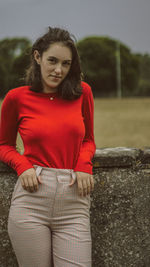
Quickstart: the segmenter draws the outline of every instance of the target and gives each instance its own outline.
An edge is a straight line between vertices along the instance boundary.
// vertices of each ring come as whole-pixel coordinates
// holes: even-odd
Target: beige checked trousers
[[[23,189],[19,178],[17,181],[12,196],[8,220],[8,233],[20,267],[87,267],[91,267],[91,249],[92,245],[90,223],[90,195],[82,197],[78,195],[77,182],[72,186],[70,188],[69,185],[71,178],[76,179],[76,175],[74,171],[69,169],[61,169],[41,167],[35,165],[36,174],[41,176],[42,181],[37,192],[31,193]]]

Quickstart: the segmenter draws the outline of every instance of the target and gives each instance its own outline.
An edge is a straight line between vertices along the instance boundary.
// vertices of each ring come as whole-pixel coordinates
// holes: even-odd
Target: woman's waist
[[[39,176],[41,174],[49,176],[52,175],[56,175],[58,178],[58,176],[71,177],[75,180],[76,180],[76,174],[73,169],[69,169],[57,168],[47,167],[34,164],[35,165],[33,165],[36,171],[36,175]]]

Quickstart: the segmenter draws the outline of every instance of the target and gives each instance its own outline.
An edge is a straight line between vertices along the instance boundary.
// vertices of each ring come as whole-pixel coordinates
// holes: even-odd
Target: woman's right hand
[[[32,192],[36,192],[38,189],[38,183],[42,184],[41,178],[39,175],[37,178],[36,172],[34,168],[31,168],[25,171],[18,177],[21,181],[22,187],[26,190],[32,193]]]

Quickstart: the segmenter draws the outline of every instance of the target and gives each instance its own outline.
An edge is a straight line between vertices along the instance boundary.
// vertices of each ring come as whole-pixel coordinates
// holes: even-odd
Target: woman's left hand
[[[89,174],[90,173],[80,172],[75,172],[76,174],[77,182],[78,188],[78,192],[80,196],[87,196],[85,195],[90,194],[91,190],[92,192],[94,188],[94,182],[93,175]],[[76,180],[72,179],[71,183],[68,185],[71,186],[76,182]]]

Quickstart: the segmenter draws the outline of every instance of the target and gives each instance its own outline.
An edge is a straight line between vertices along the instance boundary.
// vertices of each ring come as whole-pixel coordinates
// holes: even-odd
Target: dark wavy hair
[[[71,66],[69,72],[65,78],[58,87],[58,94],[61,98],[68,99],[75,99],[81,96],[82,93],[81,80],[82,75],[81,72],[80,60],[75,43],[75,37],[66,30],[60,28],[54,27],[56,28],[48,27],[48,30],[46,34],[36,40],[32,47],[31,52],[31,62],[29,67],[26,72],[26,74],[25,81],[27,85],[30,85],[30,90],[37,92],[42,92],[43,90],[42,82],[41,77],[41,71],[40,66],[39,66],[34,58],[34,51],[37,49],[41,57],[42,56],[43,52],[47,50],[51,44],[52,44],[56,42],[60,42],[71,49],[72,53],[72,61]]]

